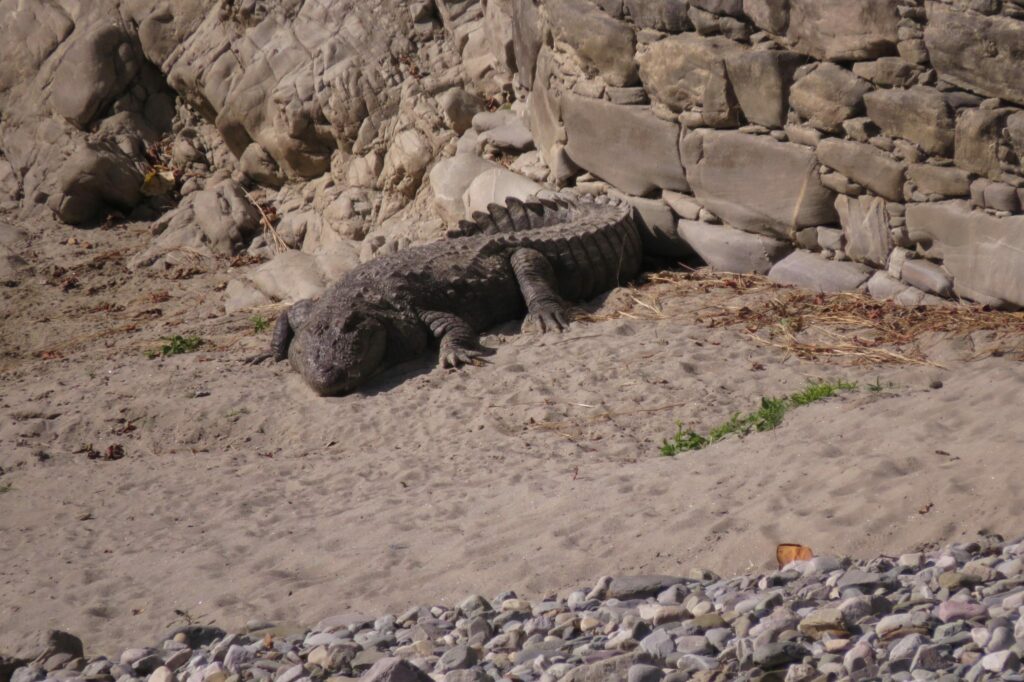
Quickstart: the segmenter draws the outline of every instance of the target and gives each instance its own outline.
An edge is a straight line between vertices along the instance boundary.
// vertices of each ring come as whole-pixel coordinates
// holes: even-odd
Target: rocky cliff
[[[337,1],[1,0],[0,21],[5,34],[26,36],[0,46],[0,185],[26,212],[43,205],[68,223],[92,224],[117,213],[156,220],[151,248],[136,258],[136,266],[171,264],[182,254],[286,253],[228,292],[236,303],[313,294],[332,276],[380,250],[441,235],[443,226],[491,200],[534,191],[543,183],[624,194],[642,216],[649,250],[676,258],[693,252],[721,269],[766,272],[778,280],[828,290],[859,289],[914,305],[953,296],[1001,307],[1024,306],[1024,71],[1024,2],[1017,0],[502,0]]]

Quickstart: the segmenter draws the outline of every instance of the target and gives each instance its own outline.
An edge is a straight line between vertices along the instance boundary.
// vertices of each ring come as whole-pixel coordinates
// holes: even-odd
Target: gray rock
[[[606,592],[606,599],[632,600],[652,597],[674,585],[689,582],[684,578],[661,575],[640,575],[636,576],[613,576]]]
[[[887,265],[888,256],[893,246],[891,236],[889,219],[884,200],[878,197],[863,196],[855,198],[840,195],[836,201],[836,209],[842,225],[845,238],[845,251],[852,260],[883,268]]]
[[[992,97],[999,97],[1024,106],[1024,74],[1016,66],[1024,57],[1024,27],[1018,19],[1001,16],[986,16],[973,12],[963,12],[940,2],[929,0],[926,4],[928,20],[924,33],[924,39],[933,66],[942,78],[965,89]]]
[[[857,62],[852,65],[853,72],[858,76],[879,86],[900,88],[912,86],[922,71],[922,68],[899,57],[883,57],[874,61],[862,62]]]
[[[650,665],[654,663],[653,659],[647,654],[642,651],[629,654],[617,656],[597,662],[577,667],[560,679],[564,682],[627,682],[629,671],[633,665],[641,664]]]
[[[127,213],[143,200],[142,187],[144,178],[138,158],[129,155],[110,139],[87,143],[81,147],[64,162],[57,173],[57,183],[58,191],[47,200],[47,204],[62,221],[69,224],[80,225],[100,218],[105,210],[112,209]]]
[[[983,193],[984,204],[986,208],[1014,213],[1019,212],[1021,205],[1016,188],[1008,184],[999,182],[994,182],[985,186]]]
[[[711,127],[735,127],[738,123],[739,109],[729,82],[725,59],[741,54],[746,48],[740,44],[719,36],[704,37],[688,33],[669,37],[647,46],[637,54],[641,80],[650,95],[676,113],[694,107],[701,107],[704,122]]]
[[[970,173],[962,169],[951,166],[946,167],[927,164],[911,164],[907,170],[907,178],[916,185],[920,192],[952,198],[970,196]]]
[[[954,293],[969,299],[996,305],[1009,304],[1024,307],[1024,281],[1018,275],[1024,271],[1024,216],[998,218],[979,211],[972,211],[969,204],[963,201],[951,201],[932,204],[913,204],[907,207],[907,229],[911,240],[918,242],[927,257],[941,260],[945,269],[954,277]]]
[[[248,177],[258,183],[271,187],[279,188],[284,185],[286,179],[277,163],[264,148],[255,143],[248,145],[239,160],[240,170]]]
[[[827,293],[857,290],[866,283],[872,272],[868,267],[856,263],[828,261],[816,255],[802,251],[796,251],[774,265],[767,276],[773,281]]]
[[[515,117],[512,121],[501,126],[489,129],[480,136],[480,140],[485,144],[502,151],[520,153],[530,150],[535,146],[531,133],[519,117]]]
[[[789,23],[789,0],[743,0],[743,11],[757,27],[774,34],[779,35],[785,34]]]
[[[645,28],[672,33],[679,33],[689,28],[690,24],[687,15],[688,4],[687,0],[625,0],[625,7],[634,24],[639,28]]]
[[[787,36],[792,49],[824,60],[841,61],[859,61],[894,54],[896,50],[898,14],[895,5],[888,0],[790,0],[789,18]]]
[[[561,98],[565,125],[568,136],[566,151],[573,162],[628,194],[642,196],[658,188],[686,191],[690,188],[679,159],[678,142],[680,131],[677,124],[661,120],[652,114],[647,107],[617,105],[567,94]]]
[[[879,195],[892,201],[902,200],[905,169],[903,164],[870,145],[849,141],[834,139],[826,139],[819,144],[816,150],[817,158],[823,165],[832,168]]]
[[[67,119],[79,128],[85,130],[112,101],[126,89],[136,75],[141,65],[139,57],[129,35],[115,22],[100,22],[81,36],[76,35],[72,45],[62,58],[53,75],[52,102],[55,113]]]
[[[958,167],[994,179],[1000,179],[1002,171],[998,150],[1003,126],[1011,110],[1007,109],[987,110],[983,109],[967,109],[958,114],[955,132],[955,162]]]
[[[465,209],[463,195],[475,179],[486,171],[500,168],[497,164],[469,154],[456,154],[458,155],[437,162],[431,170],[429,176],[429,182],[434,194],[434,202],[442,217],[449,222],[456,222],[464,217]]]
[[[516,63],[521,81],[526,88],[533,88],[533,79],[542,42],[541,18],[539,9],[532,0],[512,0],[512,33],[513,47]]]
[[[799,228],[834,223],[837,219],[834,206],[835,194],[820,184],[815,152],[804,147],[775,141],[769,137],[748,135],[736,132],[708,132],[701,134],[691,133],[684,139],[683,154],[689,182],[702,205],[734,227],[754,233],[791,239]]]
[[[773,264],[792,251],[792,245],[769,237],[753,234],[728,227],[689,220],[679,220],[678,225],[679,234],[707,264],[716,270],[727,272],[767,274]]]
[[[541,185],[527,178],[502,168],[492,168],[476,176],[463,194],[463,202],[466,218],[470,219],[474,211],[486,211],[487,206],[492,203],[503,205],[508,197],[514,197],[524,200],[532,198],[535,194],[543,189]]]
[[[564,0],[554,3],[545,3],[542,8],[556,37],[570,45],[584,62],[596,70],[608,84],[615,86],[629,86],[637,82],[637,67],[634,60],[635,38],[632,28],[628,24],[610,17],[585,0]]]
[[[627,682],[660,682],[664,677],[664,673],[661,668],[652,665],[640,664],[634,664],[629,669],[627,676]]]
[[[901,269],[901,276],[904,281],[913,286],[926,292],[943,297],[949,297],[953,291],[953,281],[940,265],[922,259],[913,259],[905,261]]]
[[[780,128],[784,126],[789,108],[789,94],[795,71],[805,60],[802,56],[792,52],[779,50],[759,50],[738,53],[727,57],[725,61],[729,80],[744,115],[748,121],[769,127]]]
[[[492,678],[479,668],[471,668],[473,669],[455,670],[447,673],[444,678],[444,682],[492,682]]]
[[[461,135],[471,127],[473,118],[483,107],[483,103],[479,97],[461,88],[456,87],[447,90],[438,96],[438,104],[446,124],[457,134]]]
[[[812,126],[826,132],[840,132],[844,120],[860,115],[864,110],[864,95],[871,90],[871,85],[848,70],[828,62],[819,65],[808,74],[797,80],[790,90],[790,103],[793,109],[803,117]]]
[[[865,93],[864,100],[868,115],[886,135],[908,139],[921,147],[926,153],[952,156],[955,136],[954,112],[941,92],[932,87],[916,86],[906,90],[897,88]]]
[[[478,657],[475,650],[465,645],[458,645],[447,650],[438,660],[436,667],[436,672],[445,673],[454,670],[470,668],[477,663]]]
[[[756,665],[769,670],[783,667],[791,663],[799,662],[807,653],[807,648],[795,642],[772,642],[754,647],[753,661]]]
[[[365,682],[433,682],[431,677],[418,668],[403,659],[392,657],[386,657],[380,659],[367,671],[359,678]]]
[[[671,654],[676,651],[676,645],[671,635],[663,628],[658,628],[642,639],[639,644],[640,648],[645,652],[651,655],[656,661],[663,662]]]

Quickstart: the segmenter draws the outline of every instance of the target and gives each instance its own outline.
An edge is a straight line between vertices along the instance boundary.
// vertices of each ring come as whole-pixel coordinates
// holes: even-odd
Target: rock
[[[689,191],[689,186],[679,158],[678,143],[680,132],[679,125],[656,118],[647,107],[617,105],[567,94],[561,99],[568,141],[566,151],[573,162],[630,195],[643,196],[658,188],[683,191]]]
[[[459,645],[447,650],[438,660],[436,668],[437,672],[446,673],[453,670],[469,668],[476,664],[478,657],[475,650],[465,645]]]
[[[923,86],[916,86],[906,90],[900,89],[878,90],[866,93],[864,99],[868,115],[886,135],[908,139],[921,147],[927,153],[952,157],[955,135],[955,122],[953,112],[942,93],[934,88]]]
[[[1006,650],[985,655],[981,660],[982,667],[987,671],[999,674],[1009,671],[1017,671],[1020,667],[1020,659],[1017,653],[1010,650]]]
[[[843,614],[838,608],[823,608],[814,611],[803,618],[799,623],[798,630],[812,639],[820,639],[825,635],[840,635],[845,633],[847,628]]]
[[[896,50],[898,14],[895,5],[888,0],[790,0],[788,30],[786,35],[792,50],[823,60],[836,61],[860,61],[895,54]]]
[[[1020,211],[1021,205],[1016,188],[1008,184],[999,182],[994,182],[985,186],[983,190],[984,207],[994,210],[1015,213]]]
[[[684,139],[683,154],[688,179],[700,203],[730,225],[748,232],[791,239],[799,228],[834,223],[837,219],[834,206],[835,194],[821,185],[814,151],[804,147],[775,141],[769,137],[722,131],[709,131],[702,134],[692,133]]]
[[[789,107],[789,94],[795,71],[804,62],[804,58],[796,53],[778,50],[766,50],[740,52],[725,58],[728,78],[745,118],[750,122],[774,128],[784,127]]]
[[[82,36],[74,35],[71,46],[63,56],[53,75],[52,102],[55,113],[67,119],[80,129],[85,130],[112,101],[127,88],[136,75],[141,65],[130,37],[117,22],[99,22]]]
[[[799,662],[808,651],[805,647],[795,642],[772,642],[755,647],[753,653],[753,662],[760,667],[769,670],[780,668],[791,663]]]
[[[176,682],[177,678],[173,671],[167,667],[161,666],[151,673],[147,679],[147,682]]]
[[[245,150],[239,160],[240,170],[251,179],[258,183],[271,187],[279,188],[284,185],[286,179],[274,159],[258,144],[252,142]]]
[[[864,110],[864,95],[871,90],[871,85],[849,71],[833,63],[821,63],[808,74],[797,80],[790,90],[790,104],[809,124],[820,130],[828,132],[838,132],[842,130],[842,123],[847,119],[860,115]]]
[[[943,623],[947,623],[958,620],[967,620],[980,619],[986,617],[988,613],[987,609],[984,605],[974,602],[955,600],[948,600],[941,603],[936,610],[936,615]],[[906,269],[906,265],[913,261],[909,261],[904,266]]]
[[[953,292],[953,281],[941,266],[926,260],[918,259],[912,259],[905,262],[901,269],[901,278],[909,284],[923,291],[942,297],[949,297]]]
[[[491,203],[504,204],[507,198],[514,197],[524,200],[530,199],[538,192],[542,190],[543,186],[529,179],[501,168],[494,168],[485,171],[472,180],[463,196],[463,204],[465,208],[465,215],[468,220],[475,211],[486,211],[487,206]]]
[[[532,0],[512,0],[512,35],[514,55],[518,71],[522,84],[527,88],[533,89],[533,78],[537,63],[537,57],[542,45],[542,39],[541,18],[539,9]]]
[[[272,260],[260,266],[251,276],[253,283],[260,292],[272,300],[293,303],[299,300],[318,297],[329,284],[317,263],[316,257],[311,254],[290,250],[279,254]]]
[[[679,33],[689,28],[690,24],[687,15],[688,4],[686,0],[625,0],[625,8],[633,22],[638,28],[644,28],[671,33]]]
[[[663,628],[658,628],[641,640],[639,644],[640,648],[645,652],[651,655],[655,661],[662,662],[671,654],[676,651],[676,645],[671,635]]]
[[[831,138],[821,141],[816,150],[817,158],[823,165],[836,170],[863,186],[883,197],[892,201],[902,200],[905,166],[870,145]]]
[[[689,220],[679,220],[678,225],[679,234],[706,263],[716,270],[726,272],[767,274],[773,264],[793,250],[791,245],[769,237],[753,234],[728,227]]]
[[[431,170],[429,176],[430,185],[434,194],[434,202],[442,217],[450,223],[454,223],[465,216],[464,194],[475,179],[486,171],[500,169],[499,165],[476,156],[465,154],[459,154],[453,157],[441,160]]]
[[[893,245],[891,237],[889,219],[885,206],[885,201],[878,197],[863,196],[855,198],[840,195],[836,201],[836,209],[842,223],[845,240],[845,251],[852,260],[882,268],[886,266],[888,257]]]
[[[858,76],[878,86],[901,88],[912,86],[923,69],[918,66],[908,62],[899,57],[883,57],[874,61],[864,62],[857,62],[852,65],[853,72]]]
[[[88,143],[81,147],[62,164],[57,174],[58,191],[47,200],[47,204],[62,221],[69,224],[80,225],[101,218],[105,210],[112,209],[127,213],[143,200],[142,188],[144,177],[137,158],[126,154],[117,144],[108,139]]]
[[[931,644],[927,644],[918,648],[912,660],[910,667],[911,671],[937,671],[942,669],[946,663],[947,657],[947,648],[941,645]]]
[[[480,98],[462,88],[455,87],[447,90],[438,96],[438,104],[444,121],[456,134],[461,135],[471,127],[472,119],[483,107],[483,103]]]
[[[418,668],[403,659],[392,657],[386,657],[379,660],[359,678],[364,682],[433,682],[432,678]]]
[[[729,82],[726,67],[726,59],[740,54],[746,49],[740,44],[719,36],[705,37],[687,33],[669,37],[654,43],[639,51],[637,57],[641,80],[650,95],[673,111],[678,112],[700,106],[705,124],[714,127],[733,127],[737,125],[739,108]]]
[[[429,142],[418,130],[408,129],[397,133],[384,158],[383,165],[380,175],[381,188],[390,189],[411,197],[416,193],[427,168],[433,158],[433,152]]]
[[[668,204],[675,214],[681,218],[689,220],[696,220],[698,217],[702,208],[700,204],[692,197],[670,191],[663,191],[662,196],[663,200]]]
[[[641,599],[654,596],[674,585],[686,583],[686,579],[678,577],[659,575],[641,575],[637,576],[617,576],[612,578],[605,594],[605,599],[617,599],[622,600]]]
[[[756,26],[772,34],[781,35],[785,34],[789,21],[789,0],[743,0],[743,11]]]
[[[554,3],[545,3],[542,7],[542,13],[546,16],[555,36],[569,44],[584,63],[598,73],[610,86],[629,86],[637,82],[638,71],[634,60],[635,36],[628,24],[609,17],[585,0],[562,0]]]
[[[629,669],[627,675],[627,682],[660,682],[664,677],[664,673],[661,668],[652,665],[638,664],[634,664]]]
[[[828,261],[816,255],[802,251],[795,251],[774,265],[768,275],[769,279],[779,283],[792,285],[827,293],[857,290],[866,283],[872,272],[868,267],[856,263]]]
[[[562,682],[627,682],[629,671],[633,665],[641,664],[648,665],[654,664],[653,659],[647,654],[642,651],[629,654],[617,656],[575,668],[562,678]]]
[[[1002,128],[1010,110],[1006,109],[989,110],[981,109],[967,109],[959,113],[955,131],[955,162],[958,167],[998,180],[1002,173],[998,151]]]
[[[1019,19],[1002,16],[986,16],[973,12],[965,12],[933,0],[925,2],[928,20],[923,34],[932,65],[943,79],[970,91],[1024,105],[1024,74],[1017,66],[1024,57],[1024,26]]]
[[[997,218],[980,211],[972,211],[969,204],[963,201],[950,201],[931,204],[910,204],[907,209],[907,229],[911,240],[920,243],[925,256],[941,260],[945,269],[953,276],[955,294],[980,302],[1024,306],[1024,283],[1019,276],[1024,264],[1024,217]]]
[[[504,125],[487,130],[479,138],[484,144],[500,150],[515,153],[521,153],[532,149],[534,145],[532,134],[519,117],[515,117],[512,121]]]
[[[225,288],[224,303],[225,313],[230,314],[242,310],[246,310],[271,304],[270,298],[254,287],[251,282],[244,280],[231,280]]]
[[[951,198],[969,196],[970,192],[970,174],[965,170],[951,166],[945,167],[928,164],[911,164],[907,170],[907,178],[916,185],[919,191],[926,194],[933,194]]]

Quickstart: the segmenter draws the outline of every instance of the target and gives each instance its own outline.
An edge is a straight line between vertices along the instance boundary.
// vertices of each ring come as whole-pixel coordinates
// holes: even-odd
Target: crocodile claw
[[[543,311],[529,314],[524,321],[524,327],[536,327],[541,333],[545,333],[549,331],[564,331],[568,329],[570,325],[568,317],[564,310],[553,310]]]
[[[442,369],[456,369],[464,365],[469,365],[480,366],[486,363],[483,356],[487,354],[485,350],[456,348],[441,353],[439,360],[439,364]]]

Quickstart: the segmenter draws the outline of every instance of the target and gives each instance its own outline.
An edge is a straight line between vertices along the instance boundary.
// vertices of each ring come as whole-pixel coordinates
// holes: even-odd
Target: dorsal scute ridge
[[[544,228],[585,218],[586,214],[595,209],[629,207],[621,198],[608,195],[597,195],[571,190],[563,190],[559,192],[543,191],[525,201],[515,197],[507,198],[505,204],[491,203],[487,205],[487,211],[473,211],[471,220],[460,220],[457,227],[446,231],[446,237],[458,238],[478,235],[508,233]]]

